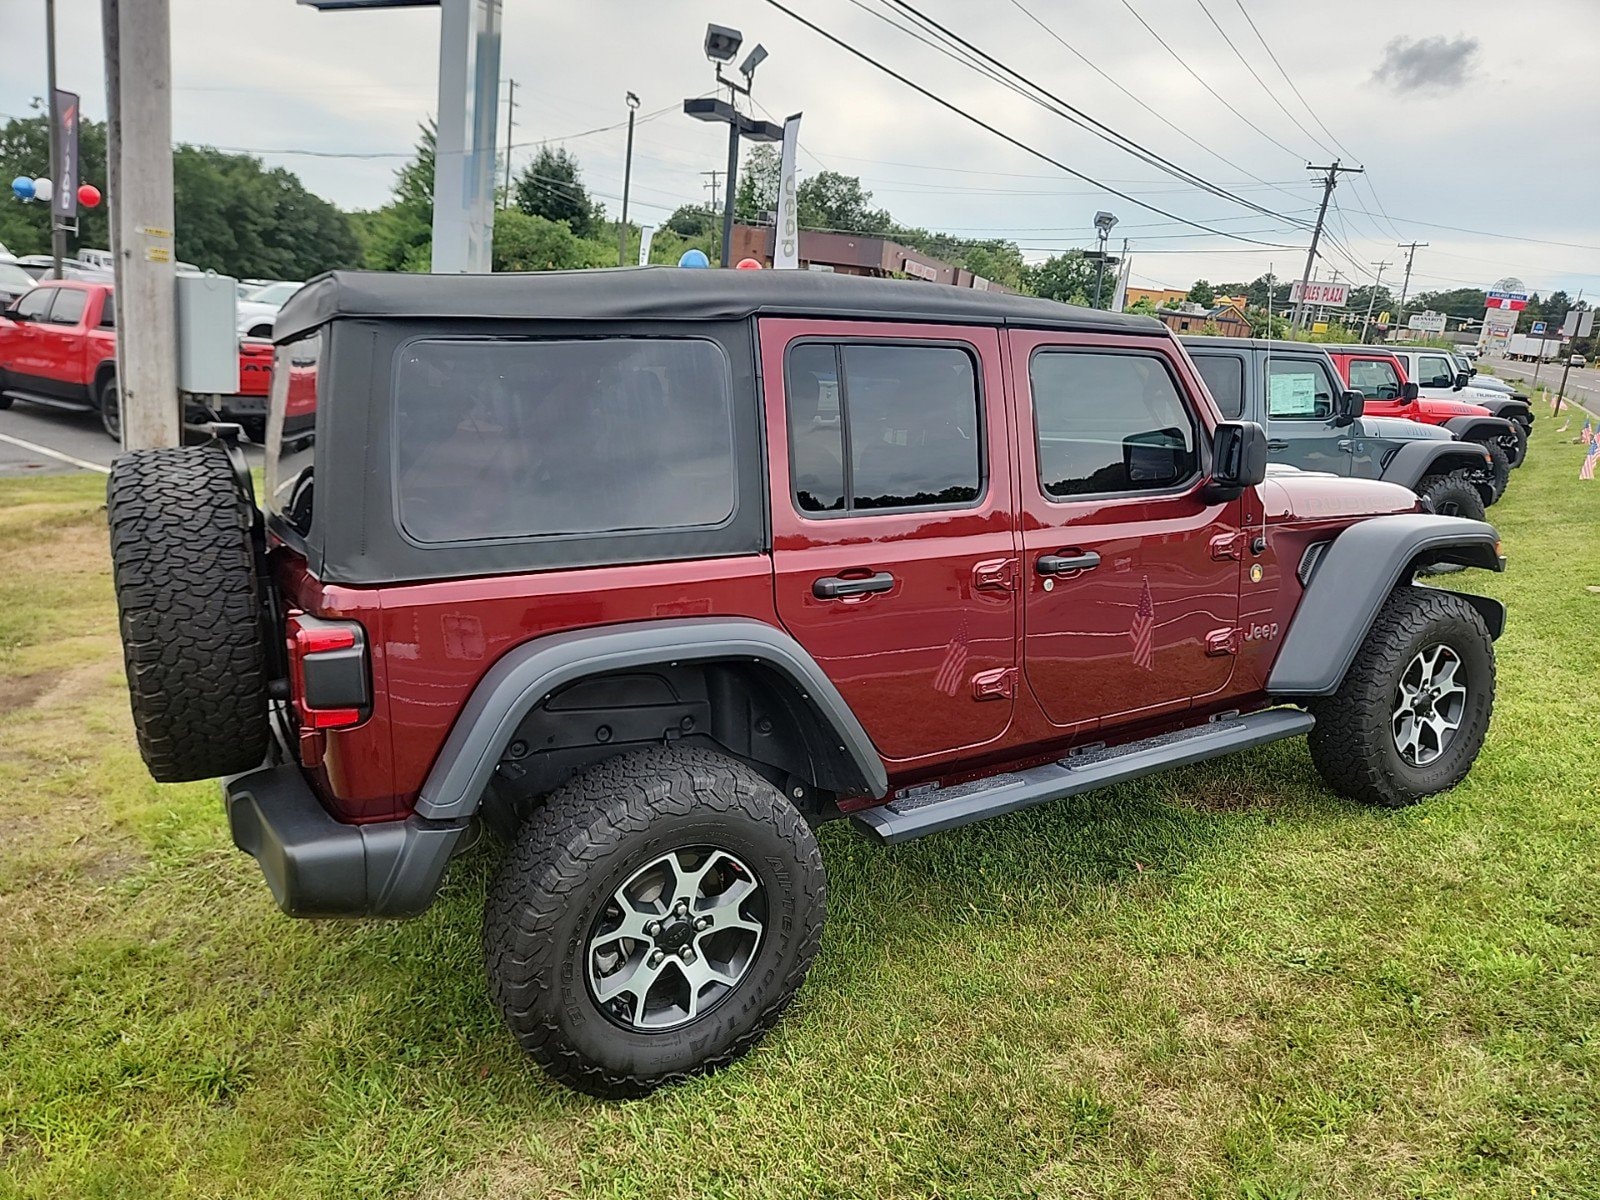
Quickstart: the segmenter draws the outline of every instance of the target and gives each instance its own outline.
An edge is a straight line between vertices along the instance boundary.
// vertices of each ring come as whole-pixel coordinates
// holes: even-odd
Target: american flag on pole
[[[934,683],[935,689],[953,698],[960,691],[969,655],[969,631],[966,618],[961,616],[956,632],[936,673]]]
[[[1596,467],[1596,461],[1600,456],[1600,438],[1594,438],[1589,443],[1589,448],[1584,458],[1579,475],[1579,480],[1593,480]]]
[[[1140,669],[1153,672],[1153,641],[1154,625],[1153,600],[1147,575],[1145,576],[1130,630],[1133,649],[1132,657],[1134,666]]]
[[[1592,429],[1590,421],[1586,419],[1583,425],[1580,436],[1582,444],[1587,445],[1592,445],[1595,440],[1595,434]]]

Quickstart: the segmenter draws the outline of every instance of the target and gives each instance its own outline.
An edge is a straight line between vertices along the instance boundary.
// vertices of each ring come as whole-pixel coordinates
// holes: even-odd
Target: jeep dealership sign
[[[772,266],[777,269],[799,269],[799,238],[797,204],[796,161],[798,130],[801,114],[795,114],[786,119],[781,151],[779,191],[777,203],[775,239]]]

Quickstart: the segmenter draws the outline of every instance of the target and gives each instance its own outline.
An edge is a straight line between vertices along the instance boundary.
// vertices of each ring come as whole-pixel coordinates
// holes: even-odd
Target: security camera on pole
[[[750,96],[754,72],[769,54],[759,43],[752,49],[738,68],[744,80],[743,85],[722,75],[722,64],[732,60],[742,45],[742,35],[738,30],[708,23],[703,49],[707,59],[715,64],[717,85],[728,88],[730,99],[710,98],[687,99],[682,103],[685,114],[703,121],[727,123],[729,127],[728,157],[726,172],[720,266],[731,266],[731,245],[734,217],[739,146],[741,137],[754,141],[781,142],[784,136],[783,126],[741,114],[735,104],[736,95]]]

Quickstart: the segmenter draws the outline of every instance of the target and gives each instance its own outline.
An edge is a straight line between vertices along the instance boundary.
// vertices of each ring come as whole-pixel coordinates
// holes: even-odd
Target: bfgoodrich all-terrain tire
[[[1503,446],[1494,438],[1486,438],[1475,443],[1481,445],[1489,452],[1491,461],[1486,470],[1492,487],[1493,502],[1497,502],[1503,495],[1509,483],[1511,467],[1509,458]]]
[[[747,1052],[776,1021],[802,984],[817,949],[824,921],[826,889],[822,860],[809,826],[776,788],[741,763],[705,750],[662,748],[611,759],[574,778],[528,818],[487,894],[484,928],[485,957],[491,992],[517,1041],[553,1076],[573,1088],[603,1098],[638,1097],[661,1085],[725,1066]]]
[[[1308,738],[1312,759],[1329,787],[1353,799],[1385,807],[1403,807],[1458,784],[1469,771],[1483,743],[1493,707],[1495,676],[1494,645],[1480,614],[1466,600],[1452,593],[1413,586],[1397,588],[1384,604],[1337,693],[1309,705],[1317,723]]]
[[[1486,514],[1482,498],[1476,485],[1462,471],[1448,474],[1428,476],[1417,488],[1417,493],[1429,510],[1437,514],[1458,516],[1475,520],[1483,520]]]
[[[163,782],[196,781],[260,766],[268,747],[266,658],[263,646],[261,592],[250,536],[251,510],[239,491],[226,450],[214,443],[194,448],[155,449],[117,457],[108,480],[107,499],[114,581],[134,725],[141,754],[154,779]]]
[[[1519,422],[1513,420],[1511,424],[1512,428],[1503,444],[1508,456],[1508,464],[1512,469],[1519,468],[1526,460],[1528,444],[1528,432]]]

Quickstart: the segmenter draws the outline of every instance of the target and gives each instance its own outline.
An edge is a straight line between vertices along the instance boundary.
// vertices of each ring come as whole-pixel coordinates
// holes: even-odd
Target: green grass
[[[1599,763],[1600,485],[1576,482],[1580,449],[1541,416],[1527,465],[1493,513],[1512,561],[1507,575],[1450,578],[1508,600],[1511,624],[1499,645],[1500,696],[1487,750],[1463,787],[1402,814],[1365,812],[1322,790],[1298,741],[883,852],[838,826],[822,833],[832,890],[829,934],[802,998],[769,1041],[733,1070],[629,1104],[602,1105],[554,1087],[521,1056],[488,1004],[476,939],[490,850],[459,863],[435,909],[409,924],[300,923],[277,913],[252,861],[230,848],[214,785],[155,786],[142,771],[129,730],[104,553],[98,477],[0,482],[0,1197],[767,1196],[1531,1197],[1600,1195]]]

